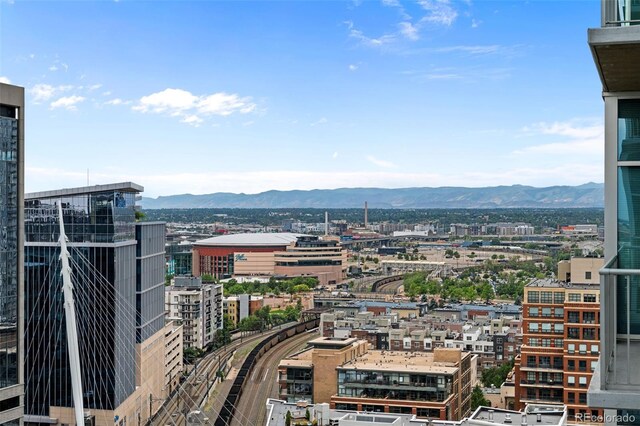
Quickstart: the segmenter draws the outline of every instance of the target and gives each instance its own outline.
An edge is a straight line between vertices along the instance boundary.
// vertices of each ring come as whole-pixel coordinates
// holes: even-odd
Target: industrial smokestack
[[[325,236],[328,236],[329,232],[328,214],[328,211],[325,211]]]
[[[365,201],[364,206],[364,225],[365,229],[368,228],[368,206],[367,201]]]

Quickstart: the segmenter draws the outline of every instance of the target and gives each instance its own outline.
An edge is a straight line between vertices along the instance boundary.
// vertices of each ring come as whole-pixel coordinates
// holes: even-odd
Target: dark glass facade
[[[19,360],[18,351],[19,338],[18,333],[18,299],[19,277],[19,219],[18,204],[20,187],[19,182],[19,132],[18,109],[5,106],[1,106],[0,115],[0,387],[8,387],[19,383],[18,365]]]
[[[618,199],[617,218],[619,267],[627,269],[640,269],[640,258],[637,254],[640,250],[640,166],[630,162],[640,161],[640,100],[636,99],[619,100],[618,109]],[[624,334],[627,330],[627,293],[630,301],[630,330],[632,334],[640,334],[640,310],[636,307],[640,306],[640,276],[630,276],[628,281],[620,282],[618,291],[617,316],[618,330]]]
[[[72,272],[85,410],[98,409],[112,410],[121,404],[136,388],[136,326],[140,317],[136,312],[136,229],[134,204],[137,191],[124,185],[121,189],[98,191],[69,190],[70,194],[58,194],[46,197],[35,194],[25,199],[25,307],[26,315],[25,338],[28,343],[25,356],[26,373],[25,414],[47,416],[51,406],[73,407],[68,355],[58,243],[59,231],[57,203],[61,201],[72,266]]]
[[[164,325],[165,267],[165,254],[166,228],[165,223],[155,222],[137,223],[135,229],[137,242],[136,251],[136,306],[137,310],[136,325],[136,339],[139,344],[149,338],[162,329]]]

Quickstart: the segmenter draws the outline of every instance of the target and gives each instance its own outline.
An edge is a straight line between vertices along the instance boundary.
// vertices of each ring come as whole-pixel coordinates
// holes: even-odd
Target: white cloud
[[[0,76],[0,83],[10,84],[11,83],[8,77]]]
[[[58,99],[50,104],[50,109],[63,108],[69,110],[75,110],[77,109],[76,105],[84,101],[86,99],[81,96],[72,95],[74,96],[63,97]]]
[[[50,71],[54,72],[58,70],[58,68],[55,64],[49,67],[49,71]]]
[[[504,50],[502,46],[498,45],[458,45],[456,46],[449,46],[437,48],[429,49],[431,51],[437,53],[454,53],[458,52],[465,53],[473,55],[481,55],[498,53]]]
[[[418,2],[427,13],[424,17],[421,18],[421,22],[425,22],[445,26],[451,26],[458,16],[458,12],[453,7],[448,0],[419,0]]]
[[[471,28],[475,28],[479,27],[479,25],[483,22],[480,20],[478,20],[474,18],[471,23]]]
[[[542,122],[526,127],[522,129],[525,136],[561,138],[560,140],[529,146],[514,151],[514,154],[529,154],[552,155],[566,154],[586,156],[592,156],[594,159],[599,158],[603,155],[604,147],[604,127],[603,123],[586,122],[583,120],[570,120],[572,121],[550,123]]]
[[[327,118],[323,117],[318,120],[312,123],[310,123],[310,126],[315,126],[324,124],[328,123],[328,122]]]
[[[133,109],[140,112],[165,114],[182,118],[182,122],[189,124],[199,124],[204,120],[199,116],[228,116],[235,113],[246,114],[255,111],[258,106],[248,97],[242,97],[238,95],[221,92],[209,95],[197,96],[187,90],[169,88],[141,98],[138,103]]]
[[[199,117],[195,115],[188,115],[181,120],[181,122],[197,127],[201,124],[202,124],[204,120]]]
[[[378,47],[378,48],[397,43],[403,39],[411,41],[416,41],[420,39],[420,31],[429,26],[451,26],[458,17],[458,13],[449,0],[417,0],[424,14],[416,23],[411,22],[413,17],[408,14],[402,5],[398,0],[382,0],[382,5],[394,8],[399,12],[401,20],[397,25],[397,28],[379,37],[371,37],[367,35],[361,30],[355,27],[353,21],[346,21],[345,23],[349,30],[349,37],[357,40],[363,45],[370,47]]]
[[[418,30],[416,26],[409,22],[400,22],[399,25],[400,29],[400,33],[406,38],[413,41],[418,40],[419,38]]]
[[[252,112],[256,109],[256,104],[251,102],[250,98],[242,98],[235,94],[222,93],[217,93],[201,98],[197,106],[199,112],[205,114],[227,116],[237,112],[244,114]]]
[[[355,71],[360,67],[356,64],[350,64],[348,67],[349,70],[353,72],[354,71]]]
[[[393,168],[397,167],[395,164],[389,161],[385,160],[378,159],[371,155],[370,155],[366,157],[368,161],[377,166],[385,168]]]
[[[89,91],[93,91],[98,89],[102,87],[102,84],[95,84],[87,87],[87,88]]]
[[[373,47],[380,47],[389,44],[393,42],[397,39],[396,35],[392,34],[386,34],[376,38],[369,37],[365,35],[362,31],[352,28],[350,31],[349,36],[357,40],[362,44],[366,46]]]
[[[132,104],[132,101],[128,100],[124,100],[120,98],[114,98],[103,103],[103,105],[110,105],[114,106],[123,105],[128,105]]]
[[[334,159],[338,158],[339,153],[337,151],[332,154],[332,158]]]
[[[56,90],[53,86],[46,84],[37,84],[32,87],[30,91],[36,103],[47,100],[53,96]]]
[[[47,84],[35,84],[30,90],[30,92],[33,97],[33,101],[37,104],[48,100],[53,97],[74,88],[70,85],[64,85],[54,86]]]

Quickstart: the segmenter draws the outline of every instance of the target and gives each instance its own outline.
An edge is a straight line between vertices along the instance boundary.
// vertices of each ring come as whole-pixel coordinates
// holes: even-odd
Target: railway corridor
[[[267,352],[257,362],[253,370],[246,381],[244,390],[236,405],[236,414],[230,426],[261,426],[265,424],[266,408],[266,398],[278,398],[278,375],[277,368],[281,359],[304,348],[310,340],[318,337],[318,330],[310,332],[304,332],[279,344]]]

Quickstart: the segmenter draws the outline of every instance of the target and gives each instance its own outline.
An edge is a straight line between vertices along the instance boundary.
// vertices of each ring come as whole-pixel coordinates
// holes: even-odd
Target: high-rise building
[[[602,410],[587,405],[587,390],[597,363],[600,337],[599,286],[595,280],[598,270],[603,264],[603,258],[573,258],[568,265],[564,262],[559,266],[565,278],[571,277],[573,281],[559,281],[551,279],[535,279],[525,287],[523,309],[523,343],[520,356],[516,357],[515,368],[515,393],[516,407],[523,408],[528,404],[565,404],[570,421],[579,421],[584,418],[596,418],[602,415]]]
[[[176,277],[173,286],[165,287],[165,309],[168,319],[183,325],[184,347],[189,348],[193,347],[203,349],[214,341],[217,330],[223,328],[223,286],[219,284],[203,284],[200,277]]]
[[[23,216],[21,206],[23,202],[24,188],[24,88],[0,83],[0,425],[19,425],[23,412],[23,386],[24,380],[23,361],[24,357],[23,332],[24,312],[22,308],[24,291],[23,282]]]
[[[72,395],[63,304],[60,282],[58,203],[62,209],[71,262],[79,346],[84,407],[93,417],[96,425],[145,420],[149,415],[149,398],[161,398],[165,381],[164,363],[166,350],[163,308],[164,288],[164,223],[135,223],[135,196],[143,190],[141,186],[128,182],[27,194],[25,198],[25,306],[27,322],[25,338],[27,342],[26,361],[27,372],[25,406],[25,423],[47,423],[55,419],[60,423],[74,423]]]
[[[604,409],[604,420],[611,424],[623,423],[625,414],[640,421],[640,368],[634,368],[640,357],[640,81],[640,2],[629,0],[601,0],[601,27],[588,29],[588,41],[602,85],[604,104],[605,146],[605,251],[606,265],[601,271],[601,321],[602,335],[600,360],[589,389],[588,400],[589,406]]]

